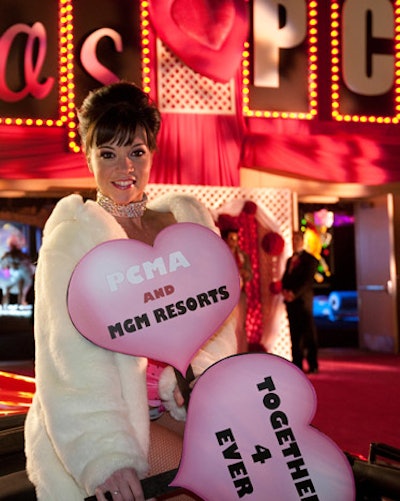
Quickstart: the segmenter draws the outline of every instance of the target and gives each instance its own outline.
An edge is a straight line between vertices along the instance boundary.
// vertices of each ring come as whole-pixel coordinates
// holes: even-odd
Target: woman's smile
[[[126,190],[130,188],[136,184],[136,179],[129,179],[125,180],[121,180],[113,181],[112,184],[117,188],[121,190]]]

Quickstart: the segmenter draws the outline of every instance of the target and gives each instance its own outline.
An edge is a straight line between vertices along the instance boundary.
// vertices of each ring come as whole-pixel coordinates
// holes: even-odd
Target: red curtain
[[[239,166],[322,181],[376,185],[400,181],[399,161],[400,155],[399,127],[367,124],[358,127],[347,124],[320,124],[291,120],[269,119],[248,119],[245,126],[240,110],[240,103],[238,97],[238,113],[234,116],[176,114],[164,114],[159,141],[159,151],[155,158],[151,181],[156,183],[191,184],[222,186],[239,186]],[[10,126],[0,126],[0,175],[1,179],[60,178],[80,178],[89,176],[84,155],[68,152],[66,132],[63,128]]]
[[[155,157],[151,178],[151,182],[158,183],[208,185],[221,186],[239,186],[239,173],[238,166],[240,157],[241,135],[236,123],[235,117],[225,117],[209,115],[204,116],[167,114],[163,119],[159,142],[159,151]]]
[[[239,171],[240,157],[244,131],[244,122],[241,112],[240,94],[236,92],[236,115],[220,115],[204,114],[200,115],[188,114],[176,114],[168,113],[164,114],[159,139],[159,150],[155,157],[150,181],[154,183],[204,185],[219,186],[240,186]],[[240,89],[240,72],[236,74],[236,89]]]
[[[159,150],[155,156],[150,182],[157,183],[186,184],[221,186],[239,186],[239,167],[244,128],[239,97],[237,96],[236,115],[206,115],[164,113],[158,144]],[[61,128],[16,126],[0,126],[0,175],[1,179],[60,178],[77,178],[90,177],[83,154],[68,152],[66,130]],[[239,82],[240,76],[239,71],[235,79]]]
[[[400,155],[400,129],[395,125],[325,123],[295,120],[261,119],[249,119],[246,135],[243,142],[241,166],[285,175],[296,176],[321,181],[347,183],[358,183],[368,185],[377,185],[400,181],[400,171],[398,165],[398,159]]]
[[[239,166],[323,181],[376,185],[400,181],[400,171],[399,167],[400,147],[399,132],[393,127],[365,125],[362,134],[338,124],[316,134],[310,124],[294,120],[250,119],[245,130],[239,110],[237,116],[165,114],[159,140],[159,151],[155,159],[151,182],[224,186],[239,186]],[[68,153],[66,131],[60,128],[9,126],[0,126],[0,178],[5,179],[58,178],[73,178],[88,177],[88,172],[83,154]]]
[[[0,131],[0,179],[28,179],[75,178],[88,177],[89,175],[85,160],[82,154],[68,153],[66,131],[60,128],[12,126],[1,126]]]

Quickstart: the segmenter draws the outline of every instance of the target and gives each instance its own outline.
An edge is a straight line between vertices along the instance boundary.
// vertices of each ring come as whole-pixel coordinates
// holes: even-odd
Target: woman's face
[[[234,251],[237,249],[238,245],[238,234],[235,232],[229,232],[226,238],[226,242],[231,250]]]
[[[118,146],[117,141],[112,142],[92,147],[87,157],[89,168],[93,174],[98,188],[102,194],[109,197],[115,202],[119,204],[126,204],[134,201],[138,201],[142,200],[144,191],[149,179],[153,155],[150,151],[147,145],[145,130],[141,127],[137,127],[133,142],[125,146]]]

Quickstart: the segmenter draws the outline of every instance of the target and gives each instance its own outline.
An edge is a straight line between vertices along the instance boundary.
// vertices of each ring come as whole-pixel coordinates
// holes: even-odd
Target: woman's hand
[[[295,295],[294,295],[293,291],[289,290],[283,290],[282,293],[283,297],[286,302],[291,302],[295,299]]]
[[[181,392],[179,388],[179,386],[176,386],[173,393],[174,398],[176,403],[178,407],[182,407],[183,406],[185,402]]]
[[[111,493],[113,501],[143,501],[145,500],[141,484],[136,472],[133,468],[123,468],[113,473],[104,483],[97,487],[95,491],[96,499],[99,501],[107,501],[107,500],[104,494],[108,491]]]
[[[185,405],[185,401],[178,384],[174,389],[173,394],[175,401],[178,407],[183,407],[184,403]],[[197,381],[199,376],[198,376],[192,380],[189,385],[190,391],[192,390],[194,386]]]

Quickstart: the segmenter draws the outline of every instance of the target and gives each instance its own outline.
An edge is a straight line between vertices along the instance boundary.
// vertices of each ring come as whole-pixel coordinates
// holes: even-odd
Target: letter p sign
[[[254,85],[258,87],[279,88],[279,49],[294,48],[303,42],[306,36],[307,30],[307,8],[305,0],[254,0],[253,7],[253,14],[254,60]]]

